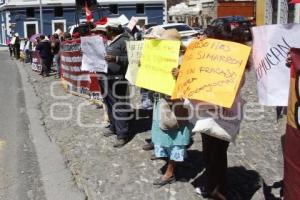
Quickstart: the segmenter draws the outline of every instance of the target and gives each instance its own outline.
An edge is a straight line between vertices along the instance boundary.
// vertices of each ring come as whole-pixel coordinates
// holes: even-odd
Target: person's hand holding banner
[[[189,45],[186,52],[182,63],[174,92],[173,91],[172,99],[177,99],[183,97],[189,99],[204,101],[210,103],[224,107],[230,108],[235,98],[245,67],[247,63],[251,48],[245,45],[237,43],[212,39],[207,39],[203,40],[195,40]]]

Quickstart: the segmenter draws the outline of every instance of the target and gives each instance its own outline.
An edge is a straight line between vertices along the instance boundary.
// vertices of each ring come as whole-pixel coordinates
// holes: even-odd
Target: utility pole
[[[164,23],[167,24],[168,22],[168,5],[167,0],[165,0],[164,4],[165,2],[165,10]]]
[[[40,26],[41,34],[44,34],[43,25],[43,17],[42,4],[42,0],[39,0],[39,4],[40,14]]]

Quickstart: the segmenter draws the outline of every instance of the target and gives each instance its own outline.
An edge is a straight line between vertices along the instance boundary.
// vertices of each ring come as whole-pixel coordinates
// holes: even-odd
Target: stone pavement
[[[160,176],[158,170],[165,165],[165,161],[150,161],[151,152],[144,152],[141,145],[145,144],[145,139],[150,137],[149,128],[149,120],[145,119],[139,121],[140,125],[134,124],[133,127],[142,129],[134,131],[140,132],[124,148],[116,149],[112,148],[113,138],[104,138],[101,133],[103,129],[102,125],[103,111],[82,98],[66,94],[61,86],[59,81],[52,77],[43,78],[31,70],[30,65],[25,64],[24,67],[27,71],[29,80],[34,88],[37,96],[42,100],[40,107],[43,113],[43,121],[49,138],[59,146],[65,158],[66,164],[70,169],[79,188],[83,190],[89,200],[114,200],[118,199],[135,200],[194,200],[203,198],[196,195],[194,185],[203,184],[203,165],[201,159],[201,138],[198,134],[193,137],[195,141],[188,153],[189,158],[186,164],[179,165],[177,175],[178,181],[174,184],[159,188],[153,186],[152,181]],[[252,106],[252,111],[246,110],[248,120],[244,120],[239,137],[235,145],[231,144],[229,150],[229,158],[228,183],[230,200],[246,200],[279,199],[280,187],[276,189],[270,188],[274,183],[282,181],[283,165],[281,139],[285,129],[285,119],[281,119],[277,124],[274,108],[266,108],[251,104],[251,102],[257,102],[256,87],[253,72],[249,72],[243,94],[248,103],[248,108]],[[251,117],[261,119],[250,120]],[[275,183],[276,188],[281,183]]]

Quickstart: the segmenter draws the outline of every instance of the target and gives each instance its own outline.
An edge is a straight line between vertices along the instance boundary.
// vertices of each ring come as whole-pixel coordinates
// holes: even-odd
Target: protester
[[[41,75],[44,77],[47,76],[49,76],[52,60],[51,45],[50,41],[43,35],[42,34],[39,38],[41,41],[37,44],[36,49],[38,52],[39,50],[40,59],[41,57],[42,70],[40,74]]]
[[[227,193],[226,188],[227,164],[227,152],[229,145],[229,141],[216,136],[220,133],[213,132],[211,128],[203,128],[203,130],[197,130],[201,133],[202,139],[203,156],[205,164],[207,179],[204,189],[197,188],[196,192],[214,199],[221,200],[226,200]],[[242,119],[238,112],[242,110],[244,102],[241,97],[240,92],[245,80],[244,74],[239,88],[233,104],[231,108],[224,108],[219,106],[209,105],[200,105],[199,108],[207,107],[207,112],[198,111],[198,119],[197,123],[205,123],[205,119],[213,119],[216,123],[214,130],[220,127],[222,129],[227,131],[232,136],[232,142],[239,132],[240,124]],[[233,41],[235,42],[244,43],[243,37],[243,32],[237,28],[231,31],[230,27],[221,26],[216,28],[207,36],[210,38]],[[199,102],[194,101],[197,105]]]
[[[151,91],[143,88],[142,87],[140,91],[141,97],[142,109],[147,110],[151,110],[153,109],[154,97],[154,93]],[[154,27],[151,32],[147,35],[144,35],[144,38],[147,39],[151,39],[160,38],[162,33],[166,30],[161,27]],[[154,145],[151,139],[146,139],[146,144],[141,148],[146,151],[149,151],[154,149]],[[150,158],[153,160],[155,160],[155,155]]]
[[[60,44],[59,35],[55,33],[54,35],[53,33],[51,45],[52,49],[52,53],[54,57],[53,58],[53,63],[55,64],[56,70],[56,78],[60,78],[61,74],[60,76],[60,53],[59,55],[60,48]]]
[[[65,34],[64,32],[64,39],[67,40],[72,40],[72,37],[70,33],[66,32]]]
[[[110,124],[109,128],[105,129],[104,134],[107,137],[116,134],[117,138],[114,147],[118,148],[124,146],[128,141],[130,136],[129,133],[129,121],[128,117],[129,115],[128,88],[128,83],[125,78],[125,74],[127,70],[128,63],[126,47],[126,42],[129,38],[128,34],[124,33],[124,29],[121,27],[121,23],[117,21],[108,22],[107,31],[107,35],[109,40],[111,40],[107,48],[107,55],[105,58],[108,63],[108,73],[101,77],[99,81],[103,98],[107,108],[107,113],[109,118]]]
[[[183,108],[182,104],[180,105],[178,101],[171,101],[169,97],[162,94],[156,94],[155,98],[152,127],[151,129],[152,141],[154,144],[155,152],[155,156],[159,158],[167,158],[168,160],[166,172],[165,171],[164,175],[157,179],[152,183],[155,185],[162,186],[168,184],[170,184],[176,180],[175,175],[175,170],[176,162],[183,162],[186,156],[186,148],[190,141],[191,126],[188,121],[188,111]],[[166,111],[164,106],[165,102],[170,103],[171,110],[174,111],[175,117],[184,117],[185,119],[176,119],[176,126],[169,126],[169,123],[166,127],[161,124],[163,120],[167,122],[171,119],[165,119],[164,120],[162,116]],[[180,35],[176,29],[170,29],[164,31],[161,35],[160,39],[171,40],[176,40],[180,41],[181,38]],[[175,79],[178,74],[176,68],[172,72],[175,77]]]
[[[25,44],[24,48],[25,56],[25,63],[32,63],[32,43],[29,41],[31,40],[25,39]]]
[[[12,42],[11,44],[12,40],[8,40],[7,42],[9,49],[10,56],[12,59],[13,55],[13,50],[14,52],[13,48],[13,46]]]
[[[106,17],[99,20],[99,21],[94,24],[96,24],[95,29],[94,27],[91,31],[92,34],[100,35],[103,39],[104,42],[107,43],[107,29],[106,31],[107,24],[108,22]]]
[[[15,33],[15,38],[14,43],[13,45],[15,58],[18,60],[20,59],[20,41],[19,34],[17,33]]]

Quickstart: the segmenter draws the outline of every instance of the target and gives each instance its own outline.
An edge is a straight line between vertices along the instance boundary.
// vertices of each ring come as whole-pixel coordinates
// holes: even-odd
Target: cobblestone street
[[[30,65],[24,64],[30,82],[34,88],[37,95],[41,100],[40,108],[43,114],[43,123],[50,139],[59,146],[67,164],[70,169],[79,188],[84,191],[89,200],[114,200],[118,199],[135,200],[193,200],[202,198],[195,194],[195,187],[202,183],[204,170],[201,155],[201,138],[198,134],[194,136],[194,143],[188,153],[189,157],[186,163],[179,165],[176,176],[178,181],[174,184],[159,188],[155,188],[152,184],[153,180],[160,176],[159,171],[164,165],[165,161],[154,161],[150,160],[152,152],[146,152],[142,150],[145,140],[150,137],[150,131],[140,132],[123,148],[115,150],[112,146],[114,137],[106,138],[102,136],[102,125],[103,111],[83,98],[66,94],[59,81],[53,77],[43,78],[31,70]],[[228,184],[230,196],[230,200],[247,200],[280,199],[280,188],[272,189],[273,184],[282,180],[283,172],[283,164],[281,139],[285,131],[285,119],[280,119],[277,124],[275,108],[260,107],[257,102],[256,85],[253,72],[249,72],[243,91],[243,97],[247,102],[245,112],[247,116],[243,123],[239,137],[235,144],[231,144],[229,150],[229,157]],[[149,130],[149,120],[144,119],[142,124],[133,126]]]

